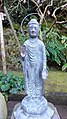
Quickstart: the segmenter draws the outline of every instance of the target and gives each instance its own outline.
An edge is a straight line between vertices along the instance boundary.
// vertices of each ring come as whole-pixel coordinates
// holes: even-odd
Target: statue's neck
[[[34,38],[32,38],[30,37],[29,39],[31,43],[37,43],[38,41],[38,37]]]

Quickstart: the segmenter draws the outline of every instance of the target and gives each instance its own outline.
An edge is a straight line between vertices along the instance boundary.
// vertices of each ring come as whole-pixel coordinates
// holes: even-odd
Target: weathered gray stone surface
[[[54,110],[54,114],[52,118],[53,119],[60,119],[58,112],[56,108],[52,103],[48,102],[48,106],[53,110]],[[14,117],[14,113],[18,108],[19,106],[20,108],[21,103],[17,103],[14,108],[12,114],[11,119],[16,119]],[[23,116],[22,119],[24,119]],[[33,119],[34,119],[34,118],[33,117]],[[44,119],[44,118],[43,117],[43,119]]]
[[[3,95],[0,93],[0,119],[7,119],[7,109],[6,102]]]

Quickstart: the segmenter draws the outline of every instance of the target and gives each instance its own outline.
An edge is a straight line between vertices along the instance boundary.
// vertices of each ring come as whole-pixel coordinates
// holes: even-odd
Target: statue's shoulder
[[[39,44],[43,47],[44,45],[43,41],[39,40]]]
[[[24,44],[26,47],[29,43],[29,39],[25,41]]]

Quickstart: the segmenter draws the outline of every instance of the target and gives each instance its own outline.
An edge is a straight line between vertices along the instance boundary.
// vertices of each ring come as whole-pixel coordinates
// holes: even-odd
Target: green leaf
[[[10,81],[11,86],[14,82],[13,78],[11,79],[10,80]]]
[[[60,57],[56,57],[55,60],[57,63],[58,64],[60,65],[61,63],[60,59],[58,58]]]
[[[2,85],[2,81],[0,81],[0,89]]]
[[[9,92],[12,94],[14,94],[18,92],[17,88],[12,88]]]
[[[55,55],[55,50],[53,48],[49,47],[48,49],[51,54]]]
[[[60,53],[59,56],[59,57],[62,61],[66,62],[66,60],[65,55],[64,55]]]
[[[1,88],[2,91],[8,91],[10,88],[10,84],[5,84],[7,85],[2,85]]]
[[[17,82],[15,80],[12,85],[13,88],[16,88],[17,86]]]
[[[67,49],[67,43],[64,44],[66,49]]]
[[[67,63],[65,63],[62,67],[62,71],[66,70],[67,68]]]
[[[10,77],[7,77],[7,82],[11,81],[10,80]]]
[[[3,72],[1,70],[0,72],[0,77],[4,76],[3,75]]]
[[[13,76],[14,81],[15,80],[19,80],[19,77],[17,76]]]
[[[10,71],[8,74],[7,72],[7,77],[13,77],[13,75]]]
[[[5,82],[7,79],[7,77],[5,76],[2,77],[2,82]]]
[[[66,39],[67,41],[67,37],[63,35],[62,35],[61,39],[64,40],[63,44],[65,41]]]

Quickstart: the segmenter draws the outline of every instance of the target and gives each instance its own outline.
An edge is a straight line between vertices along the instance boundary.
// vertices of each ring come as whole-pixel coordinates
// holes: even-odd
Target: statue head
[[[40,26],[39,28],[39,24],[36,19],[31,19],[28,24],[28,28],[29,34],[31,38],[35,38],[38,37]]]

